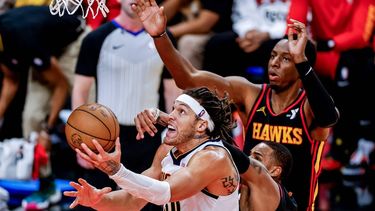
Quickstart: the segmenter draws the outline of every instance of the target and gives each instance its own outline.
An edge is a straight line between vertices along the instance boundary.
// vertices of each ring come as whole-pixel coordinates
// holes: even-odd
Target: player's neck
[[[210,139],[209,138],[206,134],[201,135],[197,134],[189,141],[176,147],[177,149],[175,153],[175,155],[176,157],[181,155],[195,148]]]

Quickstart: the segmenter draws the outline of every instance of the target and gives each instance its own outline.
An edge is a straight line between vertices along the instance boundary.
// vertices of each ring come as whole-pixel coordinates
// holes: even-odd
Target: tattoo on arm
[[[228,193],[232,193],[234,192],[236,188],[238,183],[237,179],[231,176],[226,177],[221,179],[223,186],[223,187],[227,189]]]
[[[119,164],[114,161],[110,160],[106,162],[100,166],[100,170],[101,168],[106,174],[110,175],[114,175],[119,170],[120,166]]]

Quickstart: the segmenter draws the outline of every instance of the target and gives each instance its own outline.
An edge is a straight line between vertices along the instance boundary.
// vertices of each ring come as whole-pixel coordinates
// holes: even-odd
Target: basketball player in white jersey
[[[159,148],[155,156],[151,167],[141,174],[137,174],[127,169],[120,163],[121,151],[119,138],[116,142],[116,150],[112,153],[106,153],[97,142],[93,140],[99,153],[95,155],[86,145],[82,145],[84,152],[76,150],[85,160],[90,162],[97,168],[108,174],[122,189],[111,192],[110,188],[97,189],[90,185],[84,179],[78,179],[79,183],[71,182],[76,191],[65,191],[64,195],[76,198],[69,208],[74,208],[78,204],[100,210],[139,210],[148,202],[164,206],[164,210],[199,210],[203,211],[216,210],[239,211],[239,194],[238,196],[239,180],[239,174],[230,154],[223,144],[222,140],[231,140],[229,135],[233,125],[231,110],[231,105],[227,97],[221,98],[206,88],[197,88],[186,91],[176,99],[173,110],[169,115],[164,143]],[[138,122],[139,115],[134,119]]]

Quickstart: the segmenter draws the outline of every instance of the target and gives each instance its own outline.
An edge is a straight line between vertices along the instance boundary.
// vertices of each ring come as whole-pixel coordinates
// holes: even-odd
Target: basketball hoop
[[[82,18],[86,18],[90,13],[94,19],[97,15],[98,15],[100,11],[104,17],[106,17],[109,10],[106,5],[106,0],[87,0],[87,3],[85,8],[82,4],[84,0],[52,0],[49,6],[50,11],[52,15],[57,15],[57,13],[60,17],[64,15],[65,11],[70,15],[74,14],[79,8],[81,9],[82,13]]]

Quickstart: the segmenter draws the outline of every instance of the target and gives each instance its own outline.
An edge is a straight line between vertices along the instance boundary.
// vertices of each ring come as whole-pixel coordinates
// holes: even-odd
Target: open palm
[[[81,178],[77,181],[80,183],[72,182],[70,182],[70,185],[76,189],[76,191],[66,191],[65,190],[64,195],[70,197],[76,197],[76,198],[72,203],[69,208],[75,208],[78,204],[89,207],[93,207],[102,199],[104,194],[108,193],[112,190],[111,189],[110,187],[106,187],[102,189],[97,189],[89,184],[86,180],[85,180]]]
[[[307,35],[306,28],[304,24],[298,21],[291,19],[290,19],[292,23],[288,24],[289,30],[288,28],[289,51],[291,55],[293,58],[294,62],[298,63],[303,61],[304,59],[305,61],[305,53],[304,55],[306,45],[307,43]],[[297,39],[293,39],[293,29],[297,34]]]
[[[156,0],[138,0],[135,2],[137,3],[132,5],[132,8],[136,13],[142,22],[146,31],[152,36],[156,36],[162,34],[166,29],[166,25],[167,19],[163,7],[159,7],[155,1]]]

